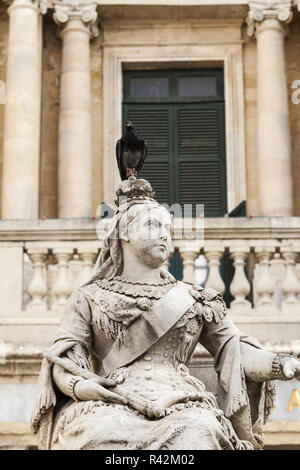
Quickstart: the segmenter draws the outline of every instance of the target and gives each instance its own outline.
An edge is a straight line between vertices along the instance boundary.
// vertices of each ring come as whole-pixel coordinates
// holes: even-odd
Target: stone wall
[[[7,47],[8,33],[8,17],[6,9],[6,5],[1,4],[0,5],[0,80],[5,82],[6,76]],[[0,215],[1,213],[1,198],[2,200],[1,192],[2,170],[3,141],[4,123],[4,105],[0,103]]]
[[[106,44],[151,43],[207,43],[215,41],[237,40],[237,30],[233,20],[227,22],[223,19],[216,28],[217,20],[213,23],[206,19],[204,23],[197,27],[196,22],[201,23],[201,19],[172,20],[161,17],[154,27],[147,15],[139,19],[143,24],[141,28],[132,29],[128,27],[130,20],[121,12],[102,10],[102,25],[105,31],[98,38],[91,40],[92,123],[92,139],[93,169],[92,184],[93,214],[96,214],[96,210],[103,197],[102,190],[103,172],[102,168],[103,148],[103,127],[102,58],[103,54],[102,43]],[[52,18],[52,11],[44,17],[43,40],[43,51],[41,141],[40,187],[40,217],[55,218],[57,214],[58,185],[57,181],[58,161],[58,127],[61,57],[61,40],[57,33],[57,28]],[[245,28],[242,28],[242,38],[244,40],[243,53],[245,116],[246,173],[248,214],[259,215],[258,179],[256,100],[256,41],[247,37]],[[294,91],[291,87],[292,81],[300,79],[300,13],[294,12],[293,22],[289,27],[290,32],[286,39],[285,47],[290,109],[292,156],[292,167],[294,194],[294,216],[300,216],[300,165],[298,156],[300,149],[300,105],[293,104],[291,98]],[[8,17],[5,6],[0,4],[0,80],[5,81],[7,53]],[[0,104],[0,180],[1,182],[3,143],[4,106]],[[119,28],[113,27],[117,17]],[[112,149],[112,159],[114,159],[114,149]],[[186,64],[187,68],[192,64]]]
[[[244,86],[245,108],[245,135],[246,157],[246,173],[247,195],[247,208],[248,214],[259,215],[259,197],[258,174],[257,138],[257,108],[256,85],[256,41],[248,37],[247,34],[246,28],[243,28],[243,38],[245,42],[243,47],[244,73]]]
[[[300,13],[298,13],[294,10],[293,22],[289,27],[289,34],[286,39],[285,47],[286,55],[286,65],[288,86],[289,106],[291,129],[292,168],[293,182],[293,194],[294,214],[292,215],[299,216],[300,214],[300,161],[299,157],[300,149],[300,104],[293,104],[292,99],[292,95],[295,90],[291,86],[294,80],[300,80]]]
[[[57,218],[58,164],[58,128],[60,89],[61,61],[61,41],[57,33],[57,27],[54,22],[51,13],[44,18],[43,31],[42,79],[42,100],[41,123],[41,149],[40,172],[40,202],[39,211],[40,217]]]
[[[58,134],[61,66],[61,40],[59,36],[59,32],[50,12],[44,19],[43,32],[43,53],[42,62],[43,66],[42,79],[42,111],[41,134],[41,156],[40,179],[40,217],[57,218],[58,186]],[[93,173],[92,180],[93,214],[97,213],[96,209],[102,198],[101,190],[102,174],[102,59],[101,36],[91,41],[91,78],[92,100],[92,135]]]

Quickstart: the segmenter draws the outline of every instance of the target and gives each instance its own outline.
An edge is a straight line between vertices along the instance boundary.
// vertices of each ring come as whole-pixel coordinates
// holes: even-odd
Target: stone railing
[[[297,262],[300,254],[300,218],[230,218],[216,219],[204,219],[204,237],[198,236],[195,240],[195,231],[193,226],[184,232],[175,227],[173,234],[174,250],[180,253],[183,263],[183,280],[195,283],[195,274],[201,258],[204,273],[207,266],[206,285],[223,293],[226,287],[220,273],[220,263],[223,256],[232,261],[233,271],[229,288],[231,296],[230,312],[240,315],[287,315],[294,315],[300,319],[300,266]],[[86,281],[92,275],[94,263],[103,243],[103,227],[99,229],[99,221],[90,219],[60,219],[62,220],[10,221],[0,221],[0,258],[2,269],[0,275],[2,294],[0,298],[0,317],[42,316],[48,311],[48,316],[59,316],[72,290]]]
[[[224,294],[226,286],[231,297],[230,309],[233,314],[267,314],[274,315],[279,313],[298,315],[300,321],[300,267],[296,262],[300,252],[300,242],[296,239],[251,239],[248,234],[247,238],[233,239],[206,239],[204,246],[200,251],[206,259],[208,274],[205,281],[205,286],[214,288]],[[195,249],[182,250],[182,244],[175,241],[175,246],[178,246],[180,254],[183,259],[184,273],[183,279],[193,283],[195,270],[194,263],[200,252]],[[220,270],[221,261],[224,255],[233,263],[233,274],[229,284],[225,286],[224,280],[221,275]]]

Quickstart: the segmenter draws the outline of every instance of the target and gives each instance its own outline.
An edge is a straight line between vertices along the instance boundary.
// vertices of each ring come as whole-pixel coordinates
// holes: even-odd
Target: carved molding
[[[249,0],[249,12],[248,16],[246,20],[248,27],[247,31],[249,36],[252,36],[256,33],[257,25],[268,19],[274,19],[279,21],[281,25],[287,24],[291,21],[293,12],[292,14],[293,0],[275,0],[271,1],[261,0]]]

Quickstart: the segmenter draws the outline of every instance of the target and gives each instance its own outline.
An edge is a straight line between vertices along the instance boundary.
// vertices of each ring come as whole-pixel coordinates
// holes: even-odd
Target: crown
[[[150,184],[147,180],[143,179],[138,179],[134,176],[130,176],[128,179],[121,182],[116,192],[117,197],[114,202],[118,206],[123,203],[122,200],[124,200],[124,202],[128,202],[133,199],[146,200],[157,202],[154,197],[155,197],[155,193],[152,188]]]

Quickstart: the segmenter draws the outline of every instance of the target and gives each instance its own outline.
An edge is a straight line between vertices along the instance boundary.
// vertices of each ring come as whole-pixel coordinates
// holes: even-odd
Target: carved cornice
[[[248,27],[247,31],[249,36],[253,36],[255,33],[258,25],[262,23],[265,20],[270,19],[277,20],[280,25],[288,24],[292,18],[292,12],[293,0],[249,0],[249,12],[248,16],[246,20]]]
[[[60,26],[66,26],[69,21],[73,19],[76,20],[80,20],[86,28],[90,31],[91,35],[95,37],[99,35],[98,19],[97,6],[97,2],[72,0],[63,1],[55,2],[53,4],[54,12],[53,17],[55,22]],[[48,0],[42,0],[40,1],[46,4]]]

